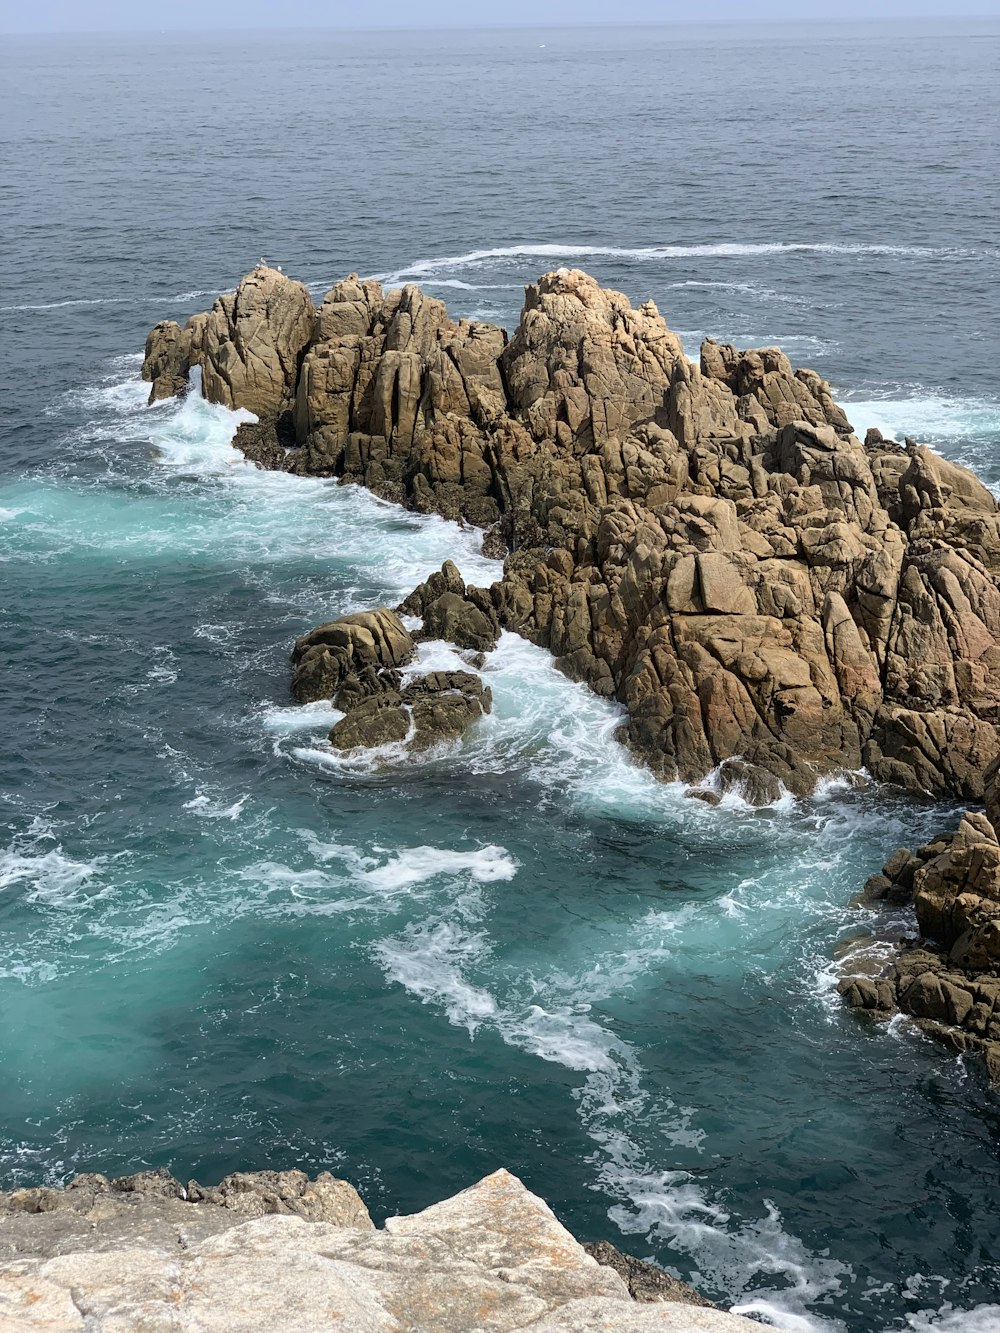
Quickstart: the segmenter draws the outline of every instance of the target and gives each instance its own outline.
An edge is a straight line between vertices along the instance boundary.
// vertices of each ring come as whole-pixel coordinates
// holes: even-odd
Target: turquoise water
[[[12,482],[3,490],[0,556],[17,615],[7,626],[19,710],[7,803],[10,844],[3,862],[5,1066],[1,1154],[7,1183],[163,1164],[211,1179],[228,1170],[277,1164],[334,1168],[357,1182],[376,1213],[415,1209],[503,1163],[524,1176],[580,1234],[608,1236],[663,1261],[726,1299],[811,1320],[789,1328],[883,1327],[900,1279],[923,1273],[912,1308],[984,1297],[996,1276],[993,1261],[966,1248],[996,1220],[978,1170],[956,1180],[953,1157],[991,1153],[998,1116],[981,1074],[906,1031],[864,1033],[831,994],[836,946],[862,924],[845,906],[865,874],[896,846],[928,834],[949,816],[831,786],[813,801],[751,814],[736,801],[711,810],[636,769],[613,739],[618,710],[559,676],[543,652],[507,635],[484,670],[497,704],[466,742],[442,754],[381,769],[337,758],[323,745],[330,708],[289,703],[287,651],[293,636],[321,616],[396,599],[449,556],[483,582],[499,570],[478,554],[476,534],[397,510],[356,489],[255,471],[228,446],[234,416],[195,398],[146,410],[133,356],[85,397],[90,421],[72,465]],[[80,412],[77,397],[65,395],[47,418],[56,435]],[[425,660],[449,659],[448,645],[426,645]]]
[[[994,208],[983,90],[997,28],[968,33],[843,29],[561,37],[557,63],[538,79],[538,34],[231,43],[17,44],[3,131],[18,236],[0,311],[8,395],[0,483],[2,805],[0,1185],[56,1181],[81,1168],[118,1172],[160,1165],[210,1181],[235,1168],[326,1167],[356,1182],[377,1217],[423,1207],[505,1164],[579,1233],[655,1258],[717,1298],[800,1333],[995,1332],[998,1326],[997,1103],[981,1072],[899,1024],[872,1032],[841,1011],[834,992],[837,954],[867,922],[848,902],[888,853],[948,825],[955,813],[831,783],[810,800],[752,813],[731,797],[713,810],[637,770],[614,740],[618,711],[560,676],[542,652],[508,635],[484,667],[496,709],[453,749],[381,767],[335,757],[323,744],[331,711],[290,702],[288,653],[295,635],[328,616],[399,599],[447,557],[478,583],[498,576],[474,532],[398,510],[352,488],[254,471],[228,447],[236,417],[195,399],[146,408],[137,355],[151,321],[200,309],[263,251],[320,290],[348,268],[421,282],[459,313],[514,323],[524,280],[567,261],[640,298],[652,295],[693,350],[703,333],[774,343],[832,378],[857,425],[920,435],[998,484]],[[212,138],[212,121],[254,89],[254,120]],[[779,44],[788,74],[768,95],[755,74]],[[779,171],[795,99],[801,172]],[[721,80],[739,109],[696,100]],[[378,102],[390,70],[409,102]],[[504,95],[510,120],[499,127],[483,100]],[[454,660],[441,643],[421,649],[425,663]],[[819,91],[837,81],[839,119]],[[920,143],[896,129],[920,114]]]

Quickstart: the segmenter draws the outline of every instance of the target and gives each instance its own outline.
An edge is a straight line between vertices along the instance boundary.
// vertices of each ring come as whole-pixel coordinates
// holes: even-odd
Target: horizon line
[[[512,23],[483,22],[449,23],[397,23],[393,22],[358,24],[343,22],[308,24],[278,24],[256,23],[235,29],[231,24],[215,27],[103,26],[86,28],[36,29],[0,27],[0,35],[12,37],[62,37],[148,35],[175,36],[216,34],[230,37],[257,33],[418,32],[452,32],[602,29],[720,27],[794,27],[837,26],[915,23],[957,23],[971,21],[1000,22],[1000,13],[973,13],[955,14],[950,13],[897,15],[813,16],[766,17],[762,16],[607,20],[591,19],[573,22],[527,21]]]

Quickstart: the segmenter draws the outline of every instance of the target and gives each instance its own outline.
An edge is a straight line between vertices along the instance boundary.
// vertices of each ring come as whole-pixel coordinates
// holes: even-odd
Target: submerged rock
[[[913,791],[981,800],[983,770],[1000,751],[1000,509],[974,475],[915,444],[903,449],[870,430],[862,445],[819,374],[794,366],[778,348],[743,350],[708,340],[694,365],[651,301],[639,307],[577,270],[558,270],[528,287],[516,331],[450,319],[443,304],[411,286],[390,293],[353,275],[331,289],[314,315],[306,291],[272,270],[256,270],[206,315],[152,330],[144,371],[157,397],[184,387],[186,337],[208,396],[277,419],[291,402],[296,448],[288,452],[258,434],[257,461],[361,483],[387,499],[483,526],[492,551],[508,550],[502,578],[490,590],[467,589],[456,571],[433,576],[403,612],[422,616],[424,634],[486,652],[505,628],[551,650],[563,672],[628,709],[628,744],[658,775],[697,783],[729,761],[745,766],[740,784],[750,800],[768,804],[783,789],[808,793],[822,775],[859,770]],[[297,698],[330,697],[338,686],[317,660],[295,673]]]
[[[66,1190],[22,1191],[0,1196],[0,1324],[59,1333],[125,1333],[140,1327],[148,1333],[193,1329],[222,1333],[268,1333],[336,1327],[358,1333],[449,1333],[530,1328],[540,1333],[640,1333],[649,1330],[677,1333],[740,1333],[760,1326],[699,1304],[637,1304],[617,1271],[587,1254],[543,1202],[503,1169],[454,1197],[411,1216],[391,1218],[377,1231],[353,1187],[324,1173],[313,1182],[299,1172],[231,1176],[215,1189],[175,1181],[163,1172],[111,1182],[96,1176],[77,1177]],[[675,1282],[667,1301],[689,1290]]]

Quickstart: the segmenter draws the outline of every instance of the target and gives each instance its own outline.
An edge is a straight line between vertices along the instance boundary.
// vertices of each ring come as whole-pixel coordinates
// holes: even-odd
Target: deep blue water
[[[833,380],[857,427],[918,435],[999,485],[997,22],[977,23],[189,38],[8,40],[3,50],[0,207],[7,237],[0,312],[4,399],[0,505],[2,789],[0,1186],[165,1164],[181,1176],[274,1166],[328,1167],[356,1182],[377,1216],[424,1207],[503,1163],[544,1196],[573,1230],[657,1259],[726,1303],[766,1311],[786,1329],[869,1333],[918,1328],[980,1333],[1000,1327],[998,1104],[981,1073],[902,1027],[864,1031],[831,994],[838,947],[866,924],[848,900],[890,851],[947,825],[954,813],[836,787],[766,812],[704,807],[634,769],[612,739],[618,714],[557,674],[542,653],[508,636],[486,668],[497,711],[453,751],[380,772],[334,759],[322,744],[330,713],[290,705],[287,654],[293,637],[324,617],[398,598],[449,556],[476,582],[496,576],[470,532],[393,509],[354,489],[253,471],[228,448],[233,418],[194,399],[147,408],[137,367],[148,326],[204,307],[263,254],[320,291],[348,270],[420,282],[459,313],[514,324],[524,282],[561,263],[579,264],[638,300],[651,296],[693,349],[704,334],[783,347]]]

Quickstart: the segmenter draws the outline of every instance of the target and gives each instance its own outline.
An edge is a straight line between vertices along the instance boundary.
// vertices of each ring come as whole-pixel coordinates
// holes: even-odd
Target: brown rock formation
[[[305,287],[262,263],[243,279],[235,292],[221,295],[208,313],[194,316],[182,330],[173,322],[158,324],[148,336],[142,378],[153,381],[150,402],[178,392],[187,384],[190,367],[197,364],[202,367],[202,391],[208,400],[232,408],[241,407],[263,417],[273,417],[292,406],[298,381],[301,358],[311,339],[314,317],[313,303]]]
[[[162,321],[151,330],[146,340],[145,355],[141,373],[144,380],[152,383],[148,400],[149,404],[183,393],[187,388],[192,356],[192,339],[190,329],[183,329],[174,321]]]
[[[698,781],[728,761],[729,779],[761,801],[784,786],[804,794],[822,774],[865,766],[875,778],[917,791],[982,799],[982,771],[1000,750],[1000,510],[974,476],[917,445],[905,450],[870,432],[863,445],[817,373],[795,368],[777,348],[744,351],[709,340],[693,365],[651,302],[637,309],[581,272],[561,270],[528,287],[519,325],[510,338],[495,326],[451,321],[443,305],[410,286],[384,295],[379,284],[352,276],[330,289],[304,333],[308,297],[280,275],[260,269],[187,326],[192,361],[201,360],[207,393],[270,415],[246,444],[257,462],[362,483],[386,498],[489,528],[491,547],[509,549],[502,580],[488,590],[465,590],[457,571],[407,610],[423,617],[426,632],[484,651],[506,627],[551,650],[564,672],[627,706],[629,743],[660,775]],[[150,336],[145,372],[160,395],[182,380],[183,332],[160,324]],[[340,687],[340,677],[308,686],[322,659],[316,654],[296,670],[296,696],[305,699]],[[281,412],[294,394],[295,448],[285,451]],[[240,361],[236,344],[272,350]]]
[[[606,1241],[583,1242],[583,1249],[600,1264],[614,1269],[625,1283],[633,1300],[642,1303],[657,1303],[662,1302],[718,1308],[688,1285],[674,1278],[656,1265],[623,1253]]]
[[[992,1079],[1000,1085],[1000,849],[996,821],[1000,820],[997,792],[999,759],[986,771],[987,813],[966,812],[954,833],[942,834],[914,853],[901,848],[865,886],[867,899],[897,905],[913,902],[921,939],[905,945],[887,967],[875,976],[845,975],[838,985],[846,1003],[881,1020],[900,1012],[913,1017],[922,1030],[947,1042],[956,1050],[981,1052]]]
[[[345,616],[315,629],[295,643],[293,692],[300,703],[329,699],[345,716],[332,727],[328,737],[334,747],[342,752],[403,742],[413,753],[461,736],[474,721],[492,710],[492,694],[475,673],[462,671],[436,671],[414,676],[404,684],[400,669],[413,659],[416,643],[395,612],[382,609]],[[400,610],[415,615],[426,606],[422,638],[440,638],[438,620],[445,621],[454,638],[466,647],[495,646],[496,627],[472,601],[465,601],[466,587],[454,566],[448,561],[442,571],[417,589]],[[482,590],[468,589],[469,593],[483,598]]]

